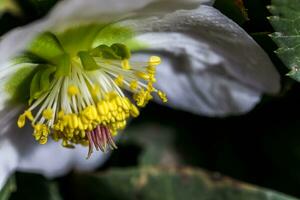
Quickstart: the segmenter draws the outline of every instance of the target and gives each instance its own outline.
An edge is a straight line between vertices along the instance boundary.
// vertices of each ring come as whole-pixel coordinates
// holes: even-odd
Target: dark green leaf
[[[287,7],[292,10],[294,10],[298,12],[300,9],[300,7],[299,0],[272,0],[272,5],[276,6],[277,7]]]
[[[300,72],[299,74],[300,68],[300,4],[299,0],[272,0],[272,5],[268,7],[270,11],[274,16],[270,17],[269,19],[276,32],[270,35],[273,40],[275,41],[279,48],[276,52],[279,57],[283,62],[291,71],[287,75],[300,82]]]
[[[265,189],[253,186],[224,177],[217,173],[213,174],[197,169],[187,167],[177,168],[170,168],[149,167],[145,168],[138,168],[116,169],[110,170],[105,173],[93,174],[74,174],[73,187],[74,199],[97,199],[130,200],[134,199],[153,200],[180,200],[184,199],[193,200],[205,199],[212,200],[287,200],[297,200],[294,198]]]
[[[138,158],[138,164],[142,166],[154,165],[167,166],[176,166],[182,164],[180,157],[175,150],[175,136],[176,132],[173,128],[166,126],[162,125],[158,127],[157,125],[149,123],[150,124],[143,124],[139,126],[129,126],[126,130],[126,138],[120,142],[128,145],[132,145],[131,144],[139,146],[141,148],[141,152]]]
[[[298,17],[300,17],[300,13],[296,12],[296,11],[291,9],[291,8],[284,6],[276,7],[278,6],[268,6],[269,11],[274,15],[277,16],[288,19],[293,20]]]
[[[274,33],[270,35],[277,44],[281,47],[285,48],[294,47],[295,44],[300,44],[300,35],[290,36],[285,36],[279,33]]]

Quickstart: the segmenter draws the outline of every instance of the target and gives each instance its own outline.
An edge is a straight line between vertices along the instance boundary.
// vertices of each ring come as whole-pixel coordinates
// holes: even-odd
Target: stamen
[[[44,110],[43,113],[43,117],[48,120],[51,120],[53,117],[53,112],[51,108],[48,108]]]
[[[136,117],[140,114],[138,107],[144,107],[153,98],[152,94],[155,93],[161,98],[163,102],[167,102],[166,94],[156,89],[153,85],[155,81],[156,67],[161,61],[159,57],[155,56],[151,56],[147,62],[130,62],[128,53],[125,45],[120,44],[116,44],[111,47],[101,45],[92,53],[82,51],[76,56],[70,60],[67,70],[60,69],[59,75],[49,76],[49,86],[46,90],[33,92],[35,96],[31,97],[30,106],[24,113],[20,115],[17,123],[20,128],[25,126],[26,120],[29,120],[34,130],[33,133],[34,138],[41,144],[47,143],[49,136],[55,141],[61,141],[62,146],[68,148],[74,148],[76,144],[88,146],[88,151],[87,158],[89,158],[95,149],[105,152],[109,149],[116,149],[117,147],[113,139],[119,131],[126,127],[127,121],[130,117]],[[124,92],[133,94],[130,99],[125,96]],[[102,57],[107,54],[109,58]],[[69,56],[65,56],[62,58],[69,58]],[[56,66],[57,69],[62,66]],[[133,99],[135,103],[130,100]]]
[[[129,62],[126,58],[125,60],[123,60],[121,64],[123,69],[126,70],[130,70],[131,68],[129,64]]]
[[[70,85],[68,88],[68,94],[71,96],[79,94],[79,91],[77,87],[73,85]]]

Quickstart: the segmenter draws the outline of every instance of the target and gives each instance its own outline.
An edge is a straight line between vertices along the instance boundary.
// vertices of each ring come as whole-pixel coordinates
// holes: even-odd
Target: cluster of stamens
[[[140,63],[130,63],[128,59],[120,60],[106,59],[94,57],[94,60],[100,68],[92,71],[85,70],[82,63],[78,57],[72,58],[70,72],[67,76],[60,76],[51,80],[49,90],[32,101],[30,107],[18,118],[18,126],[23,127],[28,119],[34,129],[33,136],[40,144],[46,144],[50,135],[54,141],[62,141],[63,146],[69,148],[73,148],[77,143],[89,147],[88,158],[92,153],[94,148],[105,152],[108,147],[112,149],[116,148],[113,138],[119,131],[125,128],[127,120],[131,117],[136,117],[140,114],[137,107],[143,107],[153,98],[152,94],[155,93],[165,102],[167,101],[166,95],[152,86],[155,81],[155,68],[160,62],[160,58],[156,56],[151,56],[148,62]],[[125,96],[124,91],[128,92],[133,94],[131,99]]]

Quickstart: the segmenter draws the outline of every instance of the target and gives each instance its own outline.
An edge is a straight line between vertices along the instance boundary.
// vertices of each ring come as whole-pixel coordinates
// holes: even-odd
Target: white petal
[[[8,106],[4,108],[1,107],[5,105],[5,103],[1,104],[2,102],[0,99],[0,105],[1,109],[3,109],[0,113],[0,136],[2,136],[5,134],[9,133],[13,125],[14,126],[18,127],[17,126],[16,116],[20,113],[21,109],[21,107],[16,107],[18,106],[12,107],[13,106]]]
[[[161,90],[166,91],[169,101],[166,105],[185,110],[197,114],[208,116],[222,116],[230,114],[239,114],[247,112],[255,105],[259,102],[261,93],[250,87],[244,84],[243,84],[231,77],[221,73],[215,73],[211,71],[205,70],[202,72],[197,74],[191,73],[186,74],[175,71],[173,66],[173,62],[166,58],[159,68],[157,74],[157,87],[163,89]]]
[[[137,0],[109,0],[111,1],[103,0],[65,0],[58,3],[57,4],[46,17],[26,26],[14,29],[3,36],[0,45],[0,68],[4,62],[5,62],[16,54],[24,49],[26,45],[31,40],[40,32],[48,30],[59,29],[67,25],[78,25],[81,21],[86,22],[111,22],[136,13],[143,13],[143,10],[155,4],[155,10],[164,10],[169,7],[171,1],[174,9],[178,9],[182,6],[186,5],[190,5],[196,6],[202,3],[211,4],[215,1],[213,0]],[[160,6],[160,4],[164,5],[166,6]]]
[[[163,65],[158,67],[157,85],[161,88],[165,90],[170,100],[169,105],[175,106],[195,113],[213,116],[221,116],[231,114],[243,113],[252,109],[259,100],[262,93],[275,93],[279,91],[280,87],[280,77],[272,63],[266,54],[245,31],[232,21],[213,8],[208,6],[201,6],[197,9],[191,10],[181,10],[170,14],[159,16],[152,16],[141,19],[133,19],[120,23],[126,26],[131,26],[139,32],[137,39],[149,45],[151,50],[146,53],[152,52],[162,55],[168,59]]]
[[[0,137],[0,191],[6,182],[8,177],[13,173],[17,166],[18,160],[18,153],[14,146],[11,142],[10,140],[6,139]]]
[[[56,6],[51,13],[49,17],[51,21],[55,21],[58,23],[62,23],[75,22],[79,20],[102,20],[105,18],[111,21],[115,19],[119,19],[123,17],[137,12],[141,12],[142,10],[155,7],[156,10],[161,10],[172,7],[176,9],[180,9],[185,5],[198,5],[203,4],[212,5],[215,0],[121,0],[109,0],[111,1],[103,0],[84,0],[86,1],[78,0],[65,0]],[[158,5],[165,5],[163,6],[156,6]]]
[[[105,154],[100,152],[96,152],[87,160],[86,157],[88,149],[86,147],[78,146],[74,149],[67,149],[62,147],[59,143],[49,140],[47,144],[43,145],[39,145],[30,134],[26,134],[26,137],[22,138],[22,144],[19,143],[18,146],[22,146],[25,150],[21,153],[20,157],[20,161],[18,165],[18,170],[23,171],[29,172],[40,173],[48,177],[55,177],[63,175],[69,172],[73,169],[83,171],[92,170],[98,167],[107,159],[109,154]]]
[[[100,166],[106,159],[108,155],[106,155],[100,152],[95,152],[87,161],[86,157],[87,153],[87,148],[82,147],[78,146],[74,149],[67,149],[62,147],[57,142],[50,141],[45,145],[38,145],[37,143],[33,144],[27,144],[34,146],[32,150],[23,155],[18,166],[18,170],[23,171],[29,172],[40,173],[48,177],[57,177],[65,174],[69,172],[73,169],[82,171],[92,170]]]

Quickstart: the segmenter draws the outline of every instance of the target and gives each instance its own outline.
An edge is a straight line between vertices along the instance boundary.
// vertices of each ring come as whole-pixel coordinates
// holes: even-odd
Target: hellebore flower
[[[208,116],[222,116],[245,113],[255,106],[263,93],[276,93],[279,89],[279,76],[264,51],[235,23],[210,6],[214,2],[207,0],[95,0],[66,0],[58,3],[48,16],[30,25],[16,29],[5,35],[0,43],[1,96],[0,103],[1,114],[0,128],[0,187],[2,187],[8,175],[16,169],[39,172],[51,177],[63,174],[72,168],[89,170],[97,166],[104,160],[104,154],[92,154],[93,149],[105,151],[108,147],[116,148],[113,139],[117,132],[125,128],[127,120],[131,117],[136,117],[139,113],[138,107],[143,107],[153,98],[165,102],[170,101],[165,105]],[[86,160],[84,155],[88,150],[83,146],[88,146],[90,159]],[[54,141],[60,141],[64,149]],[[34,143],[35,138],[41,145]],[[29,136],[33,132],[34,139]]]

